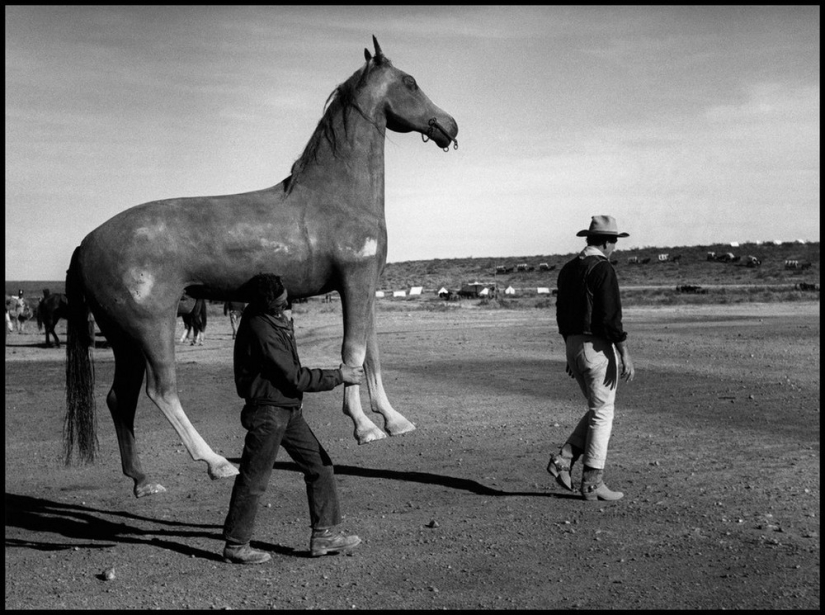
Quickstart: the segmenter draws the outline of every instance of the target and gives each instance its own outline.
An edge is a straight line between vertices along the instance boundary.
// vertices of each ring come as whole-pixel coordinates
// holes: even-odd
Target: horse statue
[[[144,374],[147,394],[174,427],[193,460],[206,462],[211,479],[237,475],[235,466],[212,450],[186,417],[177,392],[175,365],[176,306],[185,288],[190,296],[223,301],[250,301],[240,287],[257,273],[270,272],[280,275],[291,297],[297,299],[338,291],[342,301],[343,325],[342,361],[349,365],[364,365],[372,411],[382,415],[386,432],[393,436],[413,431],[416,427],[391,406],[382,382],[374,314],[375,287],[386,262],[387,234],[384,210],[384,154],[386,129],[403,133],[415,130],[447,152],[459,131],[455,120],[428,99],[412,76],[394,67],[373,37],[375,53],[364,50],[366,63],[331,93],[320,121],[288,177],[274,187],[228,196],[178,198],[137,205],[115,216],[87,235],[72,256],[65,283],[70,307],[67,353],[67,409],[64,426],[65,461],[70,464],[75,445],[83,461],[94,461],[97,444],[93,389],[94,369],[84,322],[90,310],[114,352],[115,378],[106,400],[117,432],[124,474],[134,480],[134,494],[139,497],[166,490],[144,474],[135,440],[134,415]],[[387,437],[362,411],[359,385],[345,386],[342,411],[351,418],[359,445]]]
[[[207,322],[207,302],[202,298],[194,299],[184,294],[178,304],[177,315],[182,317],[185,329],[179,341],[183,343],[187,340],[191,332],[192,340],[191,345],[203,345],[203,336]]]
[[[232,330],[232,339],[235,339],[237,330],[245,305],[243,302],[234,302],[228,301],[224,303],[224,315],[229,317]]]
[[[44,290],[44,296],[38,305],[36,311],[37,326],[39,331],[45,329],[46,343],[46,347],[51,347],[50,334],[54,338],[56,346],[60,349],[60,341],[55,331],[55,327],[60,319],[67,319],[68,315],[68,299],[66,295],[62,293],[51,294]]]

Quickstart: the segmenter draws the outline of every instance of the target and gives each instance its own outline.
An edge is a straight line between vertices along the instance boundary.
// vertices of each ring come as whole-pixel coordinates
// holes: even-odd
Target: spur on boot
[[[569,491],[573,491],[571,474],[572,460],[569,458],[553,454],[550,458],[547,468],[547,470],[555,479],[558,484]]]

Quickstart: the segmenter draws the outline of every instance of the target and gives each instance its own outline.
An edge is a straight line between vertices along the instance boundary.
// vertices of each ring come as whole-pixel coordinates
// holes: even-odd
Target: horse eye
[[[405,76],[402,81],[411,89],[416,90],[419,88],[418,87],[414,78],[410,76]]]

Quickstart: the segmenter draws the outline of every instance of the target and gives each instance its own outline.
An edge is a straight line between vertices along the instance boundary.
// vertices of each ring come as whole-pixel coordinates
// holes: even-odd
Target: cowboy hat
[[[602,216],[593,216],[589,229],[579,231],[576,236],[581,237],[597,235],[602,235],[613,236],[621,238],[628,237],[629,233],[618,233],[617,224],[615,218],[611,216],[604,215]]]

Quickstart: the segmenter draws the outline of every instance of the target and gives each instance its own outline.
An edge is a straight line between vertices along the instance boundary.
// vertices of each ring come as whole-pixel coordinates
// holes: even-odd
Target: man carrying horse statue
[[[314,557],[349,550],[361,542],[359,537],[332,530],[342,522],[332,462],[307,423],[302,412],[302,399],[305,392],[329,391],[343,383],[356,385],[361,383],[365,369],[341,364],[338,369],[309,369],[301,365],[295,341],[292,319],[284,313],[288,304],[288,293],[279,276],[271,274],[258,274],[245,285],[252,301],[244,312],[234,347],[234,373],[237,394],[246,401],[241,413],[241,423],[248,430],[241,459],[240,474],[236,477],[224,526],[225,549],[223,553],[226,563],[261,564],[272,558],[268,553],[249,547],[256,516],[281,445],[304,473],[312,532],[310,540],[310,555]]]

